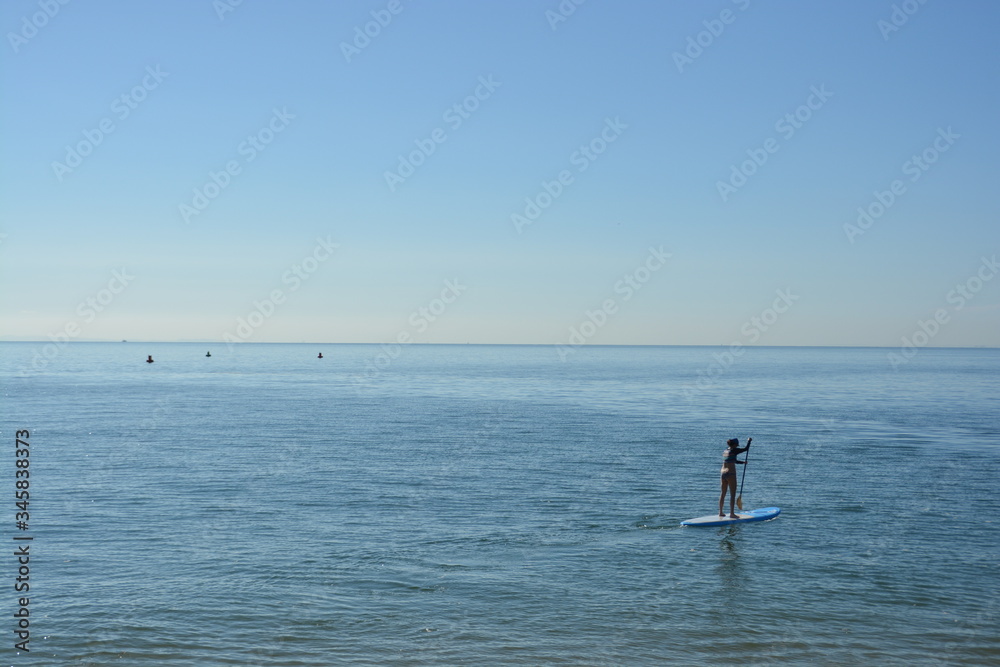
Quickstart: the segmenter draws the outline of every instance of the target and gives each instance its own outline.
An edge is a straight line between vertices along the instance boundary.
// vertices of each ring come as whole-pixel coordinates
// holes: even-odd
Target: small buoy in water
[[[146,362],[149,363],[154,363],[154,361],[151,355],[148,355]]]
[[[211,355],[210,351],[208,352],[207,352],[205,356],[207,357],[211,357]]]
[[[318,358],[321,359],[323,358],[323,355],[321,351],[318,355]]]

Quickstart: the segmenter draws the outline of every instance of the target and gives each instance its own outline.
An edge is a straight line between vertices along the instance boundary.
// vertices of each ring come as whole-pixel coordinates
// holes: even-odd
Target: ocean
[[[894,365],[886,348],[748,348],[738,357],[716,347],[578,347],[560,356],[555,346],[239,344],[2,342],[4,467],[0,611],[3,661],[12,665],[733,665],[1000,665],[1000,463],[1000,349],[925,349]],[[716,512],[725,439],[753,437],[742,494],[745,508],[780,506],[783,514],[773,521],[714,528],[681,528],[680,520]],[[18,508],[17,491],[31,492]]]

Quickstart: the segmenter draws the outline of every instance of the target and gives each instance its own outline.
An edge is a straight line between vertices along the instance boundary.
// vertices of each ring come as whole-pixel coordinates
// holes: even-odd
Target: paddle
[[[745,480],[745,476],[747,465],[748,465],[749,447],[752,441],[752,437],[747,439],[747,447],[746,456],[744,461],[744,465],[743,474],[741,479],[740,490],[739,496],[737,498],[736,503],[739,510],[743,510],[742,497],[742,493],[743,483]]]

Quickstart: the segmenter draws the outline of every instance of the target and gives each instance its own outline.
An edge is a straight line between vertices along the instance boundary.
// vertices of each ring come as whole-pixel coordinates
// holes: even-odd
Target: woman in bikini
[[[721,491],[719,503],[719,517],[726,517],[723,510],[724,500],[728,490],[730,497],[730,511],[729,518],[738,518],[734,510],[737,482],[736,464],[745,464],[745,462],[737,459],[738,454],[745,452],[749,449],[751,439],[748,439],[746,447],[740,449],[738,439],[734,438],[727,441],[727,448],[724,452],[724,461],[721,471]]]

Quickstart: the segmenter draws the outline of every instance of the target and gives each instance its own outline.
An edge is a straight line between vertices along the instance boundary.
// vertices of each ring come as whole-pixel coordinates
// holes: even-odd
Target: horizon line
[[[239,345],[387,345],[396,344],[410,346],[427,346],[431,345],[450,346],[503,346],[546,347],[566,345],[562,343],[494,343],[472,342],[412,342],[401,344],[391,341],[364,342],[270,341],[242,341],[236,344],[218,340],[133,340],[81,339],[66,341],[54,341],[50,339],[22,339],[10,340],[0,338],[0,343],[39,343],[64,345],[72,343],[141,344],[176,344],[205,345],[224,344],[228,346]],[[805,344],[769,345],[746,344],[743,348],[826,348],[849,349],[896,349],[899,345],[827,345]],[[588,347],[701,347],[720,348],[731,347],[733,343],[664,344],[634,343],[609,344],[585,343],[573,348]],[[985,345],[943,346],[926,345],[917,349],[980,349],[999,350],[1000,346]]]

